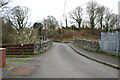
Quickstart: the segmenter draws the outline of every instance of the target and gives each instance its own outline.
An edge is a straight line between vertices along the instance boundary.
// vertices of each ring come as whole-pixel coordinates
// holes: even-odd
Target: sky
[[[30,12],[31,16],[30,14],[29,21],[31,21],[33,23],[37,21],[39,21],[45,18],[46,16],[51,15],[55,17],[58,21],[63,20],[63,13],[67,14],[67,13],[71,11],[77,7],[79,6],[83,6],[84,7],[89,0],[66,0],[66,2],[65,13],[64,10],[64,8],[65,0],[14,0],[8,5],[12,7],[17,6],[24,6],[30,8],[31,11]],[[96,1],[100,4],[105,6],[111,9],[113,9],[111,10],[115,13],[118,13],[118,3],[120,0],[93,0]]]

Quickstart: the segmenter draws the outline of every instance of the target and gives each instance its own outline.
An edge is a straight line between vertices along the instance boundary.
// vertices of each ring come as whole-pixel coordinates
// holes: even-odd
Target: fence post
[[[0,48],[0,67],[4,67],[6,64],[6,59],[5,54],[6,56],[5,48]]]

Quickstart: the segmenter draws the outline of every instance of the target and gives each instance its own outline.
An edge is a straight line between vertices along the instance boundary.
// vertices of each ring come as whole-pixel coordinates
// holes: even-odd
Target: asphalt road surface
[[[53,46],[42,55],[30,60],[29,60],[25,63],[23,64],[29,65],[27,64],[32,65],[37,65],[38,67],[38,69],[30,76],[28,77],[31,78],[118,78],[118,70],[102,64],[96,62],[88,59],[78,54],[73,50],[66,44],[62,43],[53,43]],[[23,77],[25,77],[24,75]]]
[[[75,52],[66,44],[58,43],[54,43],[52,47],[44,54],[36,59],[38,62],[39,67],[36,71],[31,77],[36,78],[118,78],[118,70],[107,66],[93,61],[86,58],[80,55]]]

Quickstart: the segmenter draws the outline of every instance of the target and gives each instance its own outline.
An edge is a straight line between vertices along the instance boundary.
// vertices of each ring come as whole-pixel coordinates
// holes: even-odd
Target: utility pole
[[[43,37],[47,38],[47,20],[45,20],[45,36]]]
[[[63,16],[63,18],[65,19],[66,29],[68,27],[67,18],[65,13],[66,11],[66,0],[65,0],[64,5]]]
[[[72,27],[73,31],[72,29],[73,33],[73,43],[74,41],[74,26]]]
[[[117,25],[118,23],[117,28],[120,28],[120,0],[118,3],[118,14]]]
[[[68,27],[67,18],[66,16],[65,20],[66,24],[66,29]]]
[[[63,36],[62,27],[62,21],[61,23],[61,43],[62,41]]]

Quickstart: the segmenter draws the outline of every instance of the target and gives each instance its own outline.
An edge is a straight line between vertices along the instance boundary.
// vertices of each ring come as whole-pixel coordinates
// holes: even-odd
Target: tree
[[[62,33],[62,29],[60,28],[58,28],[57,32],[58,32],[60,36]]]
[[[110,23],[110,31],[113,31],[114,27],[115,28],[117,20],[116,14],[113,13],[112,15],[112,19]]]
[[[17,37],[16,39],[17,35],[16,37],[16,32],[14,28],[12,27],[11,23],[7,21],[8,22],[3,21],[2,24],[3,22],[2,29],[2,43],[5,44],[13,44],[17,43]]]
[[[43,27],[42,23],[36,22],[33,24],[33,28],[36,29],[38,29]]]
[[[120,24],[120,15],[118,13],[116,16],[117,21],[115,25],[118,31]]]
[[[20,6],[17,6],[12,9],[8,11],[6,11],[6,20],[10,22],[15,29],[16,29],[18,37],[19,37],[19,41],[22,42],[23,40],[21,36],[24,32],[23,29],[26,27],[30,26],[30,24],[28,24],[29,10],[30,12],[29,8]]]
[[[91,29],[94,29],[97,24],[99,21],[96,21],[96,19],[98,15],[98,5],[97,2],[94,1],[90,1],[87,3],[87,13],[89,17],[89,20],[90,20],[90,27],[91,27]],[[95,22],[96,21],[96,22]]]
[[[44,32],[44,36],[47,37],[47,20],[45,18],[42,22],[43,24]]]
[[[99,20],[101,31],[103,28],[103,21],[105,13],[105,7],[101,5],[99,5],[98,10],[98,22]]]
[[[29,8],[20,6],[17,6],[15,7],[6,13],[9,15],[7,15],[7,19],[11,22],[12,26],[18,31],[21,29],[22,29],[28,26],[28,22],[29,10],[30,12]]]
[[[0,8],[1,8],[6,5],[11,1],[9,0],[0,0]]]
[[[51,32],[52,30],[56,29],[57,25],[58,27],[58,22],[55,17],[51,16],[46,16],[48,17],[44,19],[42,23],[43,23],[44,30],[45,36],[46,38],[51,36],[52,35]]]
[[[117,18],[115,14],[111,12],[109,8],[106,8],[105,13],[105,19],[104,17],[106,31],[107,33],[109,30],[114,28],[116,21],[117,23]]]
[[[43,24],[45,29],[54,29],[58,26],[58,22],[55,17],[51,16],[46,16],[48,17],[43,20]]]
[[[38,22],[35,22],[33,26],[33,28],[38,30],[39,37],[41,35],[42,37],[42,32],[43,24]]]
[[[72,25],[70,26],[72,30],[78,30],[76,26],[74,25]]]
[[[48,29],[54,29],[58,26],[58,22],[55,17],[51,16],[47,16],[46,22],[47,20],[47,25]]]
[[[81,7],[76,7],[78,8],[74,8],[76,9],[71,12],[70,13],[70,17],[76,21],[79,27],[80,30],[82,19],[83,12],[82,14],[83,10]]]

